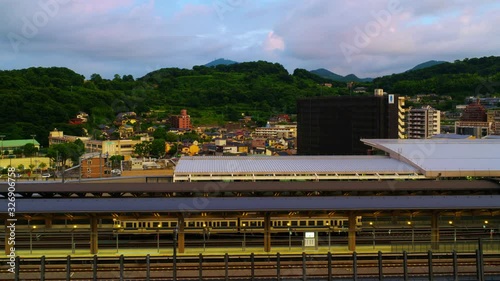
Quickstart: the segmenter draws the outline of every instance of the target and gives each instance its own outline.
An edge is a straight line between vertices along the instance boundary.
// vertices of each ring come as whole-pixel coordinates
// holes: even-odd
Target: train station
[[[298,251],[308,251],[336,247],[353,252],[360,245],[384,246],[391,251],[413,250],[465,249],[481,238],[491,241],[487,245],[493,249],[498,246],[500,203],[500,157],[495,149],[500,143],[497,139],[482,140],[363,140],[377,150],[376,155],[362,156],[221,157],[182,157],[171,178],[157,178],[156,181],[107,183],[85,182],[47,183],[17,183],[15,192],[17,248],[32,253],[38,249],[59,249],[68,254],[78,253],[99,254],[110,248],[119,252],[131,248],[171,249],[175,239],[177,251],[182,254],[189,248],[219,247],[260,249],[264,252],[272,252],[275,247]],[[1,201],[7,206],[7,186],[3,185]],[[5,255],[9,252],[8,230],[4,232]],[[7,213],[2,211],[7,226]]]

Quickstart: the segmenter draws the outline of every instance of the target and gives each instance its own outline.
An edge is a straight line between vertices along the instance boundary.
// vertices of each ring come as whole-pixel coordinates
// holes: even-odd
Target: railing
[[[102,257],[97,255],[86,257],[53,257],[1,259],[0,279],[6,277],[10,280],[22,280],[28,278],[32,280],[187,280],[291,280],[356,280],[366,278],[382,280],[386,278],[392,280],[421,280],[425,278],[432,281],[434,276],[448,280],[456,280],[460,277],[469,280],[499,280],[500,274],[499,254],[484,254],[479,250],[475,253],[463,254],[455,252],[437,253],[430,251],[423,253],[414,253],[402,252],[389,254],[380,252],[372,254],[361,254],[355,253],[338,255],[330,253],[324,254],[299,254],[283,255],[279,253],[271,255],[257,255],[253,253],[241,255],[222,255],[166,256],[126,256]]]

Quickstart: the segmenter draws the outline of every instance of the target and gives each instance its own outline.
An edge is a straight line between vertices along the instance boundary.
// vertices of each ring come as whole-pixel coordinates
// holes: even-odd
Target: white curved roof
[[[500,177],[500,139],[363,139],[362,141],[366,144],[389,153],[391,158],[403,161],[419,169],[422,173],[428,177],[435,177],[437,176],[450,177],[483,176]]]
[[[175,174],[188,173],[266,173],[270,174],[275,173],[356,173],[374,173],[399,172],[414,173],[419,171],[410,165],[385,156],[285,156],[281,157],[277,156],[262,157],[216,156],[205,156],[203,157],[182,157],[179,162],[175,170]]]
[[[179,161],[174,172],[174,180],[268,180],[272,179],[291,180],[349,179],[356,179],[409,178],[415,178],[422,177],[414,167],[398,160],[385,156],[266,156],[199,156],[197,157],[182,157]]]

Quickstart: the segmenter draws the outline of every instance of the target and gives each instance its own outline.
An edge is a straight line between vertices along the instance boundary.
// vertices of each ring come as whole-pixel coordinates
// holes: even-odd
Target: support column
[[[91,231],[90,236],[90,253],[94,255],[98,253],[98,218],[94,215],[93,214],[90,220]]]
[[[433,250],[438,250],[439,248],[439,227],[438,223],[439,217],[439,212],[435,211],[432,213],[431,220],[431,246]]]
[[[271,250],[271,223],[270,214],[268,213],[266,213],[264,219],[264,251],[266,252],[270,252]]]
[[[349,226],[348,233],[348,250],[351,251],[355,251],[356,249],[356,215],[353,211],[349,212],[348,221]]]
[[[4,232],[5,230],[4,241],[4,247],[5,255],[11,254],[10,253],[10,247],[11,247],[8,243],[11,231],[10,228],[8,228],[6,227],[10,225],[10,222],[6,219],[5,218]]]
[[[185,236],[184,229],[185,225],[184,222],[184,218],[181,214],[178,220],[178,252],[180,253],[184,253],[185,249]]]
[[[45,219],[45,228],[52,228],[52,217],[50,216],[46,216]]]

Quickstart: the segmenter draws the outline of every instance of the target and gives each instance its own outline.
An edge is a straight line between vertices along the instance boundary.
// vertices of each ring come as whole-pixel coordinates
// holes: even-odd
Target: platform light
[[[453,221],[450,220],[448,223],[451,225],[453,224]]]
[[[487,224],[488,224],[488,220],[485,220],[484,223]]]
[[[243,223],[242,226],[245,227],[246,227],[246,223]]]
[[[38,227],[35,225],[33,225],[33,229],[36,229]]]
[[[162,223],[158,223],[158,226],[159,228],[162,227]]]
[[[77,225],[73,225],[73,228],[77,228]]]
[[[413,223],[411,221],[407,221],[407,224],[410,225]]]
[[[370,220],[369,225],[373,225],[373,221],[372,223]]]

